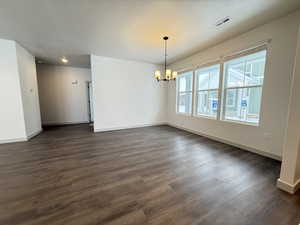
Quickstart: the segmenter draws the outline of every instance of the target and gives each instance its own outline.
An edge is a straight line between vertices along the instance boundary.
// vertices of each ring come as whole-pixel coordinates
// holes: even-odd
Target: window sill
[[[194,115],[194,117],[204,119],[217,120],[217,117],[212,116],[198,115]]]
[[[186,113],[176,112],[176,116],[177,115],[183,116],[192,117],[192,114],[190,113]]]
[[[257,127],[261,126],[260,125],[259,123],[254,123],[243,121],[232,120],[226,119],[222,119],[219,121],[228,122],[226,123],[231,123],[243,125]]]

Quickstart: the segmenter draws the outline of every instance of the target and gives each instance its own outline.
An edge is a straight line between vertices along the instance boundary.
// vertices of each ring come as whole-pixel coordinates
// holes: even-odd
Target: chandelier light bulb
[[[173,71],[172,74],[172,79],[176,79],[178,74],[176,71]]]
[[[162,79],[161,78],[161,74],[159,70],[156,70],[155,73],[155,78],[158,80]]]
[[[62,57],[61,60],[62,62],[66,64],[67,62],[68,64],[68,59],[66,57]]]

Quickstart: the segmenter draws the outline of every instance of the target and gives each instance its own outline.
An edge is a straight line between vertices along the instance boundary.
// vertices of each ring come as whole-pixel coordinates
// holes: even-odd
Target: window
[[[224,63],[224,77],[225,75],[224,84],[224,113],[223,118],[226,120],[231,120],[247,122],[252,123],[258,123],[259,121],[260,108],[261,104],[262,88],[264,76],[266,57],[266,50],[265,50],[237,58],[231,60]]]
[[[219,120],[242,122],[248,124],[258,124],[260,120],[260,111],[266,59],[267,52],[265,43],[264,45],[229,56],[217,61],[218,63],[212,65],[199,68],[194,71],[185,72],[179,75],[177,81],[177,99],[176,112],[191,115],[202,117],[207,117]]]
[[[179,75],[177,81],[177,112],[180,113],[187,114],[191,114],[192,112],[193,86],[193,72],[191,71],[187,72],[186,72]]]
[[[219,65],[215,65],[203,68],[196,70],[196,109],[195,114],[198,115],[206,116],[216,118],[217,116],[218,109],[219,79],[220,69],[220,65],[218,64]]]

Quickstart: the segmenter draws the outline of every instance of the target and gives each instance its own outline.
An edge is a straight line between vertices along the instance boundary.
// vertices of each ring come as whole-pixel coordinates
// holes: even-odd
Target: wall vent
[[[226,17],[222,19],[218,21],[217,20],[216,26],[220,26],[224,24],[225,23],[230,21],[230,17]]]

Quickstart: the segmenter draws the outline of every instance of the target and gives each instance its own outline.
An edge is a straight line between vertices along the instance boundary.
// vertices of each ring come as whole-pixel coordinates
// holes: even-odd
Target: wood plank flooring
[[[167,126],[149,127],[93,134],[87,125],[76,126],[58,127],[45,130],[42,134],[28,142],[0,145],[0,225],[298,225],[300,221],[300,193],[292,196],[277,189],[275,185],[280,172],[280,163],[270,159]]]

